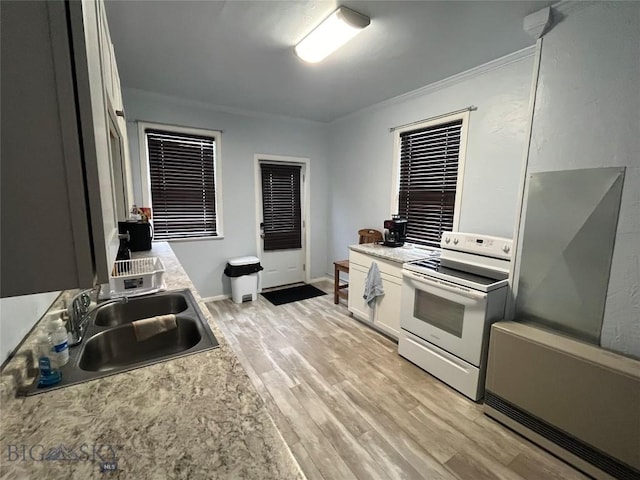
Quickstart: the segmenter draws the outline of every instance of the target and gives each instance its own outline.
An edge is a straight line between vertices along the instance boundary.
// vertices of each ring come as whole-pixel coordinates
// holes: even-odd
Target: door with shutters
[[[267,160],[259,160],[257,166],[257,178],[259,185],[259,193],[257,201],[257,209],[259,254],[263,268],[261,285],[263,289],[303,282],[305,278],[305,260],[306,256],[304,206],[305,164]]]

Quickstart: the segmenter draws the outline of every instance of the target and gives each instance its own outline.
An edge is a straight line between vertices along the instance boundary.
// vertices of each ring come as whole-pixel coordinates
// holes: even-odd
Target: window
[[[407,219],[407,242],[432,247],[439,247],[442,232],[457,230],[459,203],[464,160],[464,148],[466,141],[466,125],[468,121],[468,112],[396,130],[396,142],[399,161],[397,205],[398,214]]]
[[[148,174],[150,198],[144,198],[151,203],[154,229],[154,238],[160,240],[220,236],[220,218],[218,178],[219,172],[217,168],[220,133],[176,127],[142,125],[148,158]]]
[[[273,164],[261,163],[262,194],[263,206],[263,215],[264,251],[302,248],[301,194],[301,165]]]

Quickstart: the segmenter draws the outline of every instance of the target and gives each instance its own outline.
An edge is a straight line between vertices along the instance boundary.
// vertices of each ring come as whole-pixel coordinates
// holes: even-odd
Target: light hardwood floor
[[[499,479],[506,480],[587,479],[584,475],[483,414],[481,405],[474,403],[398,355],[395,343],[352,318],[344,304],[334,305],[332,301],[332,283],[316,284],[329,295],[281,306],[273,306],[260,295],[257,301],[240,304],[227,300],[207,304],[260,394],[280,431],[309,479]]]

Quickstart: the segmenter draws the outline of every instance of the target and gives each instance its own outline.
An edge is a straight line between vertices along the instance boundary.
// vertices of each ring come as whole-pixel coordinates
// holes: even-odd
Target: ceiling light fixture
[[[366,27],[370,24],[370,18],[345,7],[341,7],[336,10],[320,24],[299,43],[295,47],[296,54],[303,60],[310,63],[316,63],[321,61],[354,37]]]

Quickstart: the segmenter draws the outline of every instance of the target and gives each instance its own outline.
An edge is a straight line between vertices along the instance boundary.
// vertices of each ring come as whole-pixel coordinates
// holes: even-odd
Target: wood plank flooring
[[[396,344],[352,318],[344,304],[333,305],[331,282],[315,284],[329,295],[275,307],[259,295],[258,301],[235,305],[231,300],[208,303],[208,307],[234,349],[287,443],[308,478],[312,480],[353,479],[437,479],[564,480],[589,478],[484,415],[481,407],[399,356]]]

